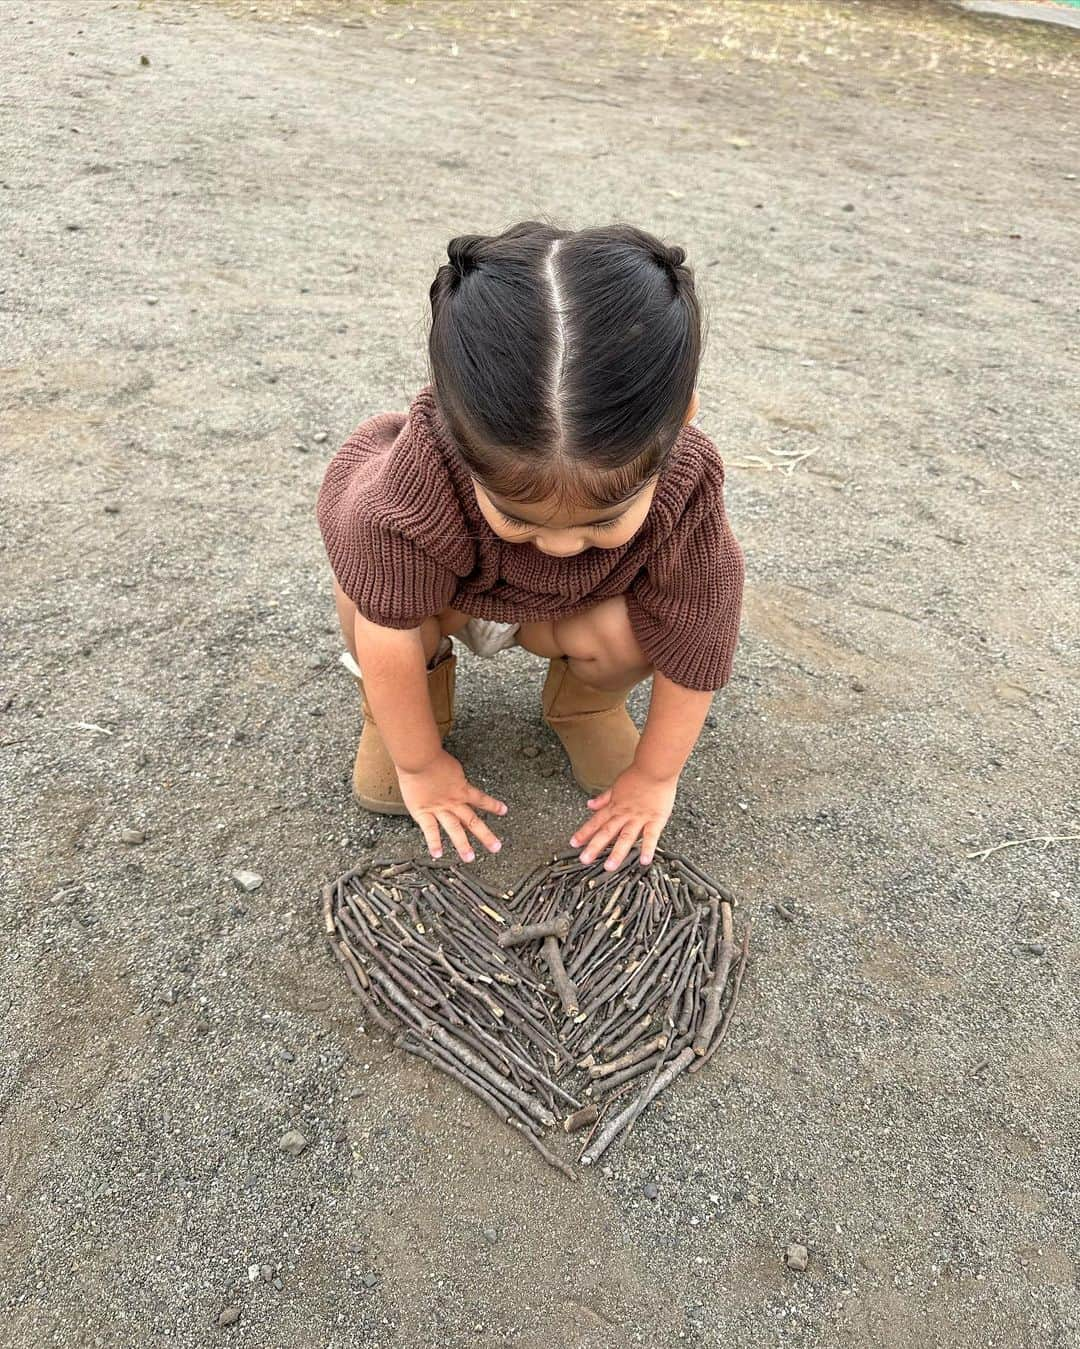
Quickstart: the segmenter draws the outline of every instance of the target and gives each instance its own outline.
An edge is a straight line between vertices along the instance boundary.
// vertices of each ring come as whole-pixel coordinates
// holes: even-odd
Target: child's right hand
[[[493,854],[501,849],[501,842],[475,812],[480,810],[500,816],[507,814],[507,805],[477,789],[469,782],[459,761],[444,750],[423,769],[409,772],[398,769],[398,778],[404,803],[423,833],[431,856],[438,859],[443,853],[442,830],[465,862],[472,862],[476,858],[466,830]]]

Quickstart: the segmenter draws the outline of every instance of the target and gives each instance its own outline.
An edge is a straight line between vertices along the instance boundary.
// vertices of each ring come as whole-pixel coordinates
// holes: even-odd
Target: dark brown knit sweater
[[[382,413],[361,424],[328,465],[318,500],[318,519],[334,575],[365,618],[384,627],[409,628],[449,606],[480,618],[512,623],[563,618],[613,596],[625,596],[633,629],[641,647],[655,667],[677,684],[695,690],[714,690],[728,681],[737,640],[744,560],[724,514],[722,461],[712,442],[695,427],[684,427],[663,469],[647,519],[629,543],[612,549],[594,547],[568,559],[546,556],[531,544],[501,541],[481,516],[468,472],[457,455],[430,388],[415,397],[408,414]]]

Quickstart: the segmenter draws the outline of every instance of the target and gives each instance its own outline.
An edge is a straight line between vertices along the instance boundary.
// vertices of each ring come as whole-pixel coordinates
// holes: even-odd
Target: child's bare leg
[[[572,617],[556,621],[522,624],[518,634],[519,644],[531,652],[549,659],[567,658],[572,672],[584,683],[595,689],[619,690],[647,678],[652,672],[651,665],[634,636],[625,600],[621,597],[614,597]]]
[[[577,615],[545,625],[528,625],[519,631],[519,643],[551,661],[541,697],[545,720],[562,741],[578,783],[594,797],[607,790],[633,762],[639,741],[639,734],[624,705],[629,688],[649,676],[652,668],[633,633],[625,600],[618,596]]]
[[[427,619],[420,625],[425,657],[429,661],[435,656],[444,637],[453,635],[464,627],[469,620],[469,616],[453,609],[447,609],[440,614]],[[355,637],[356,605],[344,592],[334,577],[334,590],[335,604],[343,638],[349,652],[355,661],[357,657]]]

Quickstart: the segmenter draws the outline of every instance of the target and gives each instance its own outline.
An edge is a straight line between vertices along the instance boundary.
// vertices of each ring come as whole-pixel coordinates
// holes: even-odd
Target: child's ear
[[[697,416],[699,409],[699,397],[696,389],[692,396],[684,418],[684,425],[688,424]]]

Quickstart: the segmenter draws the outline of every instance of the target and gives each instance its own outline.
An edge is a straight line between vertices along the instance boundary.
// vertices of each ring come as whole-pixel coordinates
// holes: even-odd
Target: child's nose
[[[567,557],[575,555],[583,550],[583,544],[576,539],[545,538],[539,535],[534,541],[536,545],[543,553],[555,557]]]

